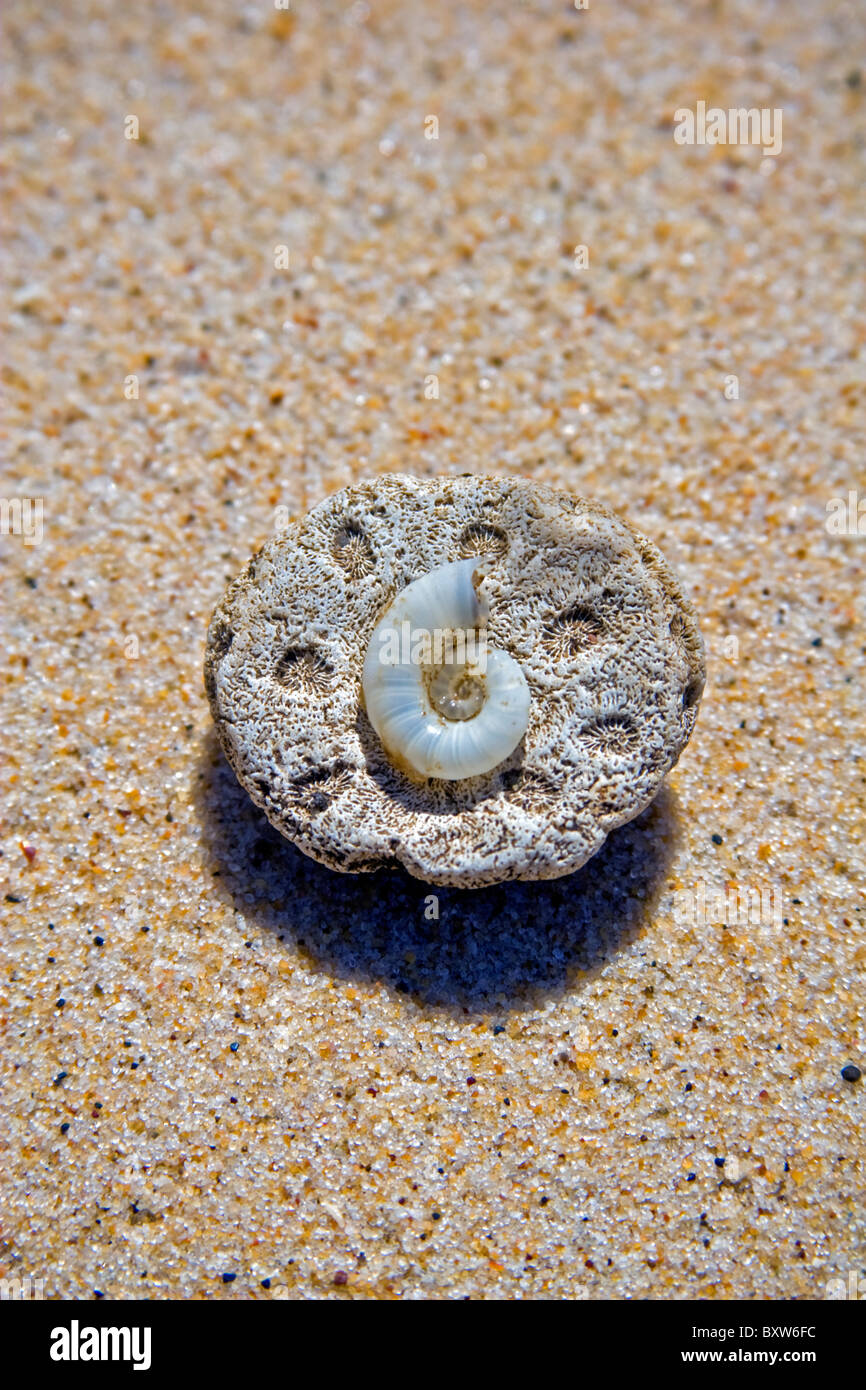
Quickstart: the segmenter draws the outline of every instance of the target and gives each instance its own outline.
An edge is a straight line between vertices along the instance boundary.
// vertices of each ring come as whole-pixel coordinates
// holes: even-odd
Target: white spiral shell
[[[393,601],[371,635],[363,670],[363,690],[368,717],[392,760],[423,777],[456,780],[488,773],[513,752],[527,729],[531,694],[519,664],[506,653],[486,646],[487,605],[478,590],[484,562],[476,557],[441,566],[409,584]]]

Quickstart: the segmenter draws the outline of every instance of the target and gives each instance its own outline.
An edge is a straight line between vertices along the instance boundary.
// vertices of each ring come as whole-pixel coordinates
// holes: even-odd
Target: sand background
[[[2,496],[44,500],[43,539],[0,536],[3,642],[1,1276],[41,1278],[51,1297],[825,1298],[853,1270],[865,1276],[863,1083],[844,1082],[841,1067],[863,1061],[866,535],[830,533],[827,502],[865,488],[863,280],[866,14],[858,4],[511,3],[229,4],[10,3],[5,10],[5,334]],[[425,919],[425,887],[400,874],[342,878],[316,866],[278,838],[237,785],[217,749],[200,679],[206,621],[226,582],[284,518],[363,475],[470,471],[539,478],[610,503],[660,543],[701,613],[711,674],[694,738],[655,805],[570,881],[440,894],[439,921]],[[783,110],[783,149],[676,144],[673,113],[698,103]],[[732,887],[776,895],[765,921],[676,920],[677,895]]]

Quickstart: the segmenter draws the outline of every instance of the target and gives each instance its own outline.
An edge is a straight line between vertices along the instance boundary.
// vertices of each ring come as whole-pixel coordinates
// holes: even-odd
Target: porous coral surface
[[[575,871],[599,848],[608,833],[644,810],[687,741],[696,717],[706,671],[696,617],[657,548],[602,506],[532,482],[478,477],[427,481],[396,475],[357,485],[328,499],[262,548],[230,588],[212,618],[204,674],[222,744],[241,781],[278,829],[316,859],[336,869],[370,871],[397,863],[430,883],[473,888],[500,881],[554,878]],[[486,633],[491,648],[508,653],[526,675],[531,693],[529,726],[517,749],[489,773],[461,779],[417,778],[383,747],[365,712],[360,677],[373,630],[394,596],[414,580],[461,557],[469,546],[485,557],[483,584],[490,611]],[[369,561],[363,576],[346,563],[345,535]],[[449,625],[444,612],[428,635]]]

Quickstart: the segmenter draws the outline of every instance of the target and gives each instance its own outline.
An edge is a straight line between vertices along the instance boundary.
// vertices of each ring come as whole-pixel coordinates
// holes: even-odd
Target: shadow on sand
[[[339,977],[380,981],[420,1003],[460,1015],[497,1013],[536,1005],[546,996],[562,994],[596,972],[616,950],[634,938],[652,913],[678,838],[676,799],[666,786],[643,815],[613,833],[600,852],[575,874],[551,882],[502,884],[484,889],[435,888],[398,869],[366,874],[339,874],[315,863],[276,832],[239,785],[213,733],[209,734],[200,762],[196,796],[215,886],[248,923],[302,949],[317,965]],[[439,920],[426,919],[431,894],[438,899]]]

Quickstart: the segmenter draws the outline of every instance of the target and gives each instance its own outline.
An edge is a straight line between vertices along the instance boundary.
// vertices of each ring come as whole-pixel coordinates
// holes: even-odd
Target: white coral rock
[[[226,592],[211,620],[205,664],[206,687],[222,746],[240,781],[276,827],[310,856],[334,869],[360,872],[398,865],[430,883],[474,888],[508,879],[552,879],[581,867],[612,831],[647,807],[692,734],[704,681],[703,646],[694,612],[657,547],[604,506],[524,479],[471,476],[428,480],[390,474],[335,493],[268,541]],[[487,638],[487,670],[432,656],[406,672],[365,672],[377,631],[401,631],[406,604],[410,632],[441,625],[481,630]],[[495,727],[497,732],[476,760],[475,734]],[[503,709],[489,703],[491,681],[503,694]],[[428,724],[430,704],[437,711],[436,729]]]

